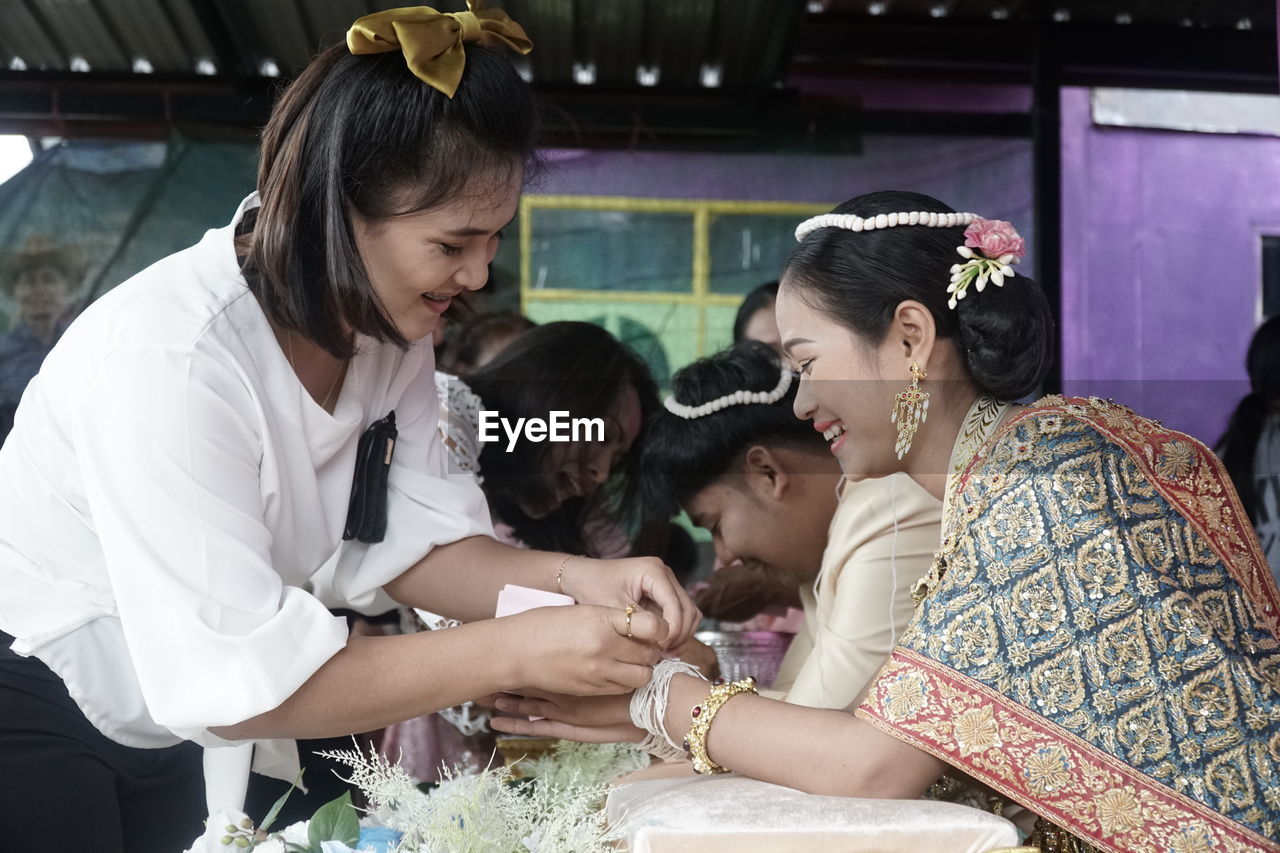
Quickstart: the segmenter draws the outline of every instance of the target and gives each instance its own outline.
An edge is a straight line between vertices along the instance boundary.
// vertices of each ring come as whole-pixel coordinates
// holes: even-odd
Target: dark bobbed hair
[[[799,287],[803,298],[873,346],[883,342],[898,304],[910,299],[924,304],[933,316],[939,337],[952,339],[972,379],[981,391],[1002,400],[1015,400],[1031,394],[1045,378],[1052,360],[1054,325],[1051,309],[1039,285],[1018,273],[1001,287],[989,286],[979,294],[973,288],[954,310],[947,306],[951,265],[961,261],[955,249],[964,244],[964,227],[938,228],[907,226],[864,232],[831,227],[815,230],[794,249],[785,266],[784,280]],[[833,212],[867,217],[903,211],[954,212],[951,208],[924,194],[899,191],[882,191],[859,196],[838,206]]]
[[[1246,356],[1246,366],[1252,390],[1240,401],[1216,447],[1231,478],[1245,510],[1251,520],[1257,523],[1257,496],[1255,484],[1254,463],[1257,448],[1268,413],[1280,402],[1280,315],[1269,318],[1261,324],[1252,337]]]
[[[261,198],[244,267],[245,276],[269,319],[282,327],[296,329],[340,359],[354,354],[348,329],[405,348],[408,344],[378,300],[358,250],[350,218],[353,211],[373,221],[425,210],[459,197],[464,192],[483,194],[506,181],[533,160],[536,122],[533,95],[505,57],[487,48],[467,44],[464,75],[452,100],[410,73],[401,51],[355,56],[340,42],[319,54],[281,96],[264,131],[257,187]]]
[[[537,325],[522,314],[510,311],[474,314],[462,322],[459,328],[448,337],[440,356],[440,369],[457,374],[465,374],[474,370],[481,355],[492,341],[506,337],[513,338]]]
[[[543,417],[553,410],[568,411],[573,418],[603,418],[609,415],[626,385],[634,388],[639,399],[642,425],[632,451],[643,444],[645,426],[659,403],[656,385],[643,361],[605,329],[586,322],[552,322],[531,329],[523,333],[489,363],[463,377],[487,409],[498,411],[504,418]],[[505,441],[485,443],[479,456],[484,488],[493,515],[513,528],[517,536],[532,548],[587,554],[591,549],[583,534],[583,524],[594,505],[604,505],[621,523],[640,521],[635,452],[629,453],[620,465],[611,469],[610,479],[595,496],[569,500],[541,519],[527,517],[521,504],[536,504],[549,498],[540,473],[553,445],[548,442],[519,441],[508,454]]]
[[[810,423],[795,417],[793,406],[799,383],[795,381],[778,402],[733,405],[699,418],[684,419],[663,409],[656,413],[648,426],[641,453],[643,503],[652,517],[670,517],[679,511],[682,504],[731,470],[743,453],[753,446],[783,447],[826,454],[826,442]],[[691,363],[675,374],[672,393],[677,402],[695,406],[740,390],[751,391],[772,391],[777,385],[783,367],[775,350],[759,341],[746,340],[716,354]]]
[[[746,328],[752,318],[759,310],[773,306],[776,301],[779,286],[779,282],[773,281],[758,286],[748,293],[740,304],[733,325],[733,343],[744,340]]]

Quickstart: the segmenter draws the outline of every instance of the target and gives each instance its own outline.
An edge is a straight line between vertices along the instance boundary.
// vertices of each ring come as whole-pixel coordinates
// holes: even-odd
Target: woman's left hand
[[[586,697],[569,696],[531,690],[527,696],[505,694],[494,697],[492,704],[500,711],[521,716],[491,718],[490,725],[496,730],[511,734],[554,737],[590,743],[639,742],[646,734],[631,723],[629,710],[630,694]],[[527,717],[543,717],[539,720],[531,720]]]
[[[668,627],[668,634],[658,643],[664,650],[679,646],[692,636],[702,619],[701,613],[667,566],[658,558],[642,557],[607,560],[596,560],[580,557],[570,557],[564,564],[560,579],[563,591],[581,603],[601,605],[623,609],[629,604],[636,604],[662,616]]]
[[[631,693],[582,697],[555,693],[531,688],[519,694],[498,694],[492,697],[492,705],[501,712],[527,716],[540,716],[576,725],[594,727],[630,724],[630,707]]]

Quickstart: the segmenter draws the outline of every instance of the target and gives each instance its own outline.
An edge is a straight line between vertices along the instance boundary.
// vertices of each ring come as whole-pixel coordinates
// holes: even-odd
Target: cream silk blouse
[[[913,615],[911,587],[927,570],[940,543],[942,503],[904,473],[879,478],[843,482],[836,511],[832,519],[820,570],[813,587],[800,589],[806,618],[802,632],[796,635],[769,693],[797,705],[853,710],[862,691],[888,657]]]

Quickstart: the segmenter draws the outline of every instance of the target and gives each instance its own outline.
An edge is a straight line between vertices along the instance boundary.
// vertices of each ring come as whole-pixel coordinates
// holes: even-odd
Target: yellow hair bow
[[[500,9],[483,9],[481,0],[468,0],[468,12],[443,13],[426,6],[396,8],[360,17],[347,32],[347,46],[354,55],[381,53],[401,49],[413,74],[451,99],[454,95],[461,80],[465,63],[464,43],[473,43],[488,47],[506,46],[522,54],[530,53],[532,44],[521,26]]]

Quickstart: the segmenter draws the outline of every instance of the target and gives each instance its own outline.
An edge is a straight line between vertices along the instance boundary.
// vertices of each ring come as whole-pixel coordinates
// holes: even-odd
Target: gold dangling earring
[[[895,402],[891,416],[891,422],[897,425],[898,435],[895,447],[897,457],[900,461],[909,450],[919,425],[927,420],[927,414],[929,403],[929,392],[921,390],[920,381],[927,378],[927,373],[919,368],[913,361],[909,368],[912,376],[911,385],[896,395]]]

